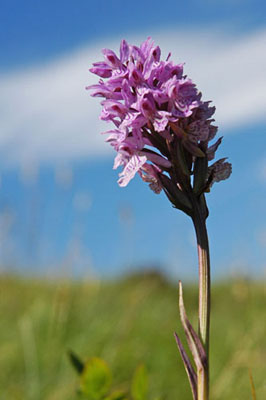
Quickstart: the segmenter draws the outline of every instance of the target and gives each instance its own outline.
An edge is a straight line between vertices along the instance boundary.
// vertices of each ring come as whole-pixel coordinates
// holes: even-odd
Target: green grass
[[[68,400],[76,398],[75,391],[77,383],[77,377],[66,356],[67,350],[71,349],[84,358],[95,356],[104,358],[111,368],[115,385],[123,387],[127,387],[137,365],[144,362],[149,373],[150,400],[157,398],[164,399],[187,400],[191,399],[190,391],[182,364],[173,336],[174,331],[182,332],[180,324],[177,303],[177,287],[168,283],[157,274],[149,274],[145,276],[137,276],[114,282],[85,282],[32,280],[12,277],[0,277],[0,400]],[[252,399],[249,375],[249,368],[252,373],[258,399],[266,399],[266,284],[248,282],[239,280],[230,284],[222,283],[213,285],[211,329],[211,400],[238,400]],[[184,292],[186,309],[193,324],[197,325],[197,290],[195,286],[184,286]]]

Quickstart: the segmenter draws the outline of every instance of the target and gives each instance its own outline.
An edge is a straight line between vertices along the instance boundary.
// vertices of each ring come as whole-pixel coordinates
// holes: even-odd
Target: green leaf
[[[197,400],[198,396],[197,395],[197,376],[195,371],[187,354],[184,348],[178,335],[175,332],[175,337],[180,354],[183,361],[186,372],[188,377],[192,392],[193,398],[193,400]]]
[[[207,358],[205,350],[199,337],[196,333],[188,319],[185,308],[183,298],[183,290],[181,281],[179,281],[179,306],[181,321],[182,325],[184,329],[188,345],[191,352],[198,371],[202,371],[205,372],[207,368]]]
[[[112,378],[111,377],[111,373],[109,368],[104,360],[94,357],[85,364],[83,371],[81,375],[80,388],[82,393],[85,394],[87,399],[94,400],[99,400],[104,398],[107,394],[110,388]]]
[[[131,392],[133,400],[146,400],[147,396],[148,383],[148,379],[146,369],[144,365],[140,365],[135,372],[133,379],[131,388]]]
[[[84,366],[84,364],[79,358],[76,354],[71,351],[69,351],[68,354],[70,361],[72,365],[78,374],[81,374],[83,372],[85,364]]]

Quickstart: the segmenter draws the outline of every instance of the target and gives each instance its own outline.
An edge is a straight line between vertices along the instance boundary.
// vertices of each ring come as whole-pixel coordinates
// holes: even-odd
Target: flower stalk
[[[209,349],[210,311],[210,304],[211,300],[210,285],[211,281],[210,272],[210,262],[209,247],[207,230],[206,226],[206,222],[199,210],[197,215],[193,217],[193,221],[195,229],[196,234],[198,255],[199,279],[199,334],[205,349],[207,356]]]
[[[199,301],[198,324],[198,332],[204,348],[206,356],[206,361],[205,370],[198,371],[198,400],[207,400],[209,395],[209,344],[210,322],[211,293],[210,260],[208,238],[206,226],[206,222],[199,211],[195,217],[194,215],[193,221],[196,233],[198,254],[199,278]]]

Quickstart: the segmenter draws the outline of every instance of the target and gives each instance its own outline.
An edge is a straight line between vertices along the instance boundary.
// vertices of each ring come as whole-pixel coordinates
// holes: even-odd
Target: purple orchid
[[[179,302],[181,320],[195,365],[195,370],[178,336],[176,336],[177,343],[190,383],[194,400],[209,400],[209,338],[210,316],[210,263],[208,237],[206,225],[208,210],[204,194],[210,191],[213,184],[229,177],[233,168],[224,157],[210,165],[221,142],[222,137],[212,143],[219,129],[214,125],[212,117],[216,108],[210,105],[210,101],[202,101],[201,94],[194,83],[183,74],[183,64],[173,64],[170,53],[165,61],[160,60],[161,51],[149,37],[140,47],[129,45],[125,40],[121,41],[119,58],[112,50],[103,49],[105,61],[94,63],[90,71],[105,79],[100,79],[99,83],[88,87],[92,92],[92,96],[105,98],[101,103],[103,107],[100,118],[105,121],[110,121],[115,125],[115,129],[107,131],[108,136],[106,140],[117,152],[113,168],[124,167],[119,176],[118,184],[124,187],[138,173],[144,182],[148,182],[151,189],[158,194],[163,190],[174,207],[181,210],[191,217],[196,232],[199,266],[199,320],[198,335],[187,318],[184,305],[181,282]]]
[[[204,158],[208,161],[213,160],[217,149],[221,142],[221,137],[213,144],[208,145],[216,135],[217,129],[211,118],[216,107],[210,106],[210,102],[201,100],[201,94],[197,89],[195,84],[183,74],[183,64],[174,64],[170,59],[170,53],[165,61],[160,60],[161,50],[149,37],[140,47],[129,45],[125,40],[121,41],[119,58],[112,50],[106,49],[102,50],[104,61],[94,63],[90,71],[106,80],[100,79],[99,83],[86,88],[92,90],[92,96],[106,98],[101,103],[103,107],[100,118],[105,121],[110,121],[114,123],[116,129],[108,132],[107,140],[118,153],[115,161],[114,168],[120,166],[124,168],[118,181],[120,186],[126,186],[131,179],[138,173],[144,181],[150,182],[150,187],[158,194],[163,187],[169,198],[169,192],[176,191],[173,185],[185,193],[188,178],[194,177],[194,184],[198,180],[196,162],[198,158]],[[208,192],[214,182],[228,178],[231,172],[231,165],[223,159],[218,161],[208,168],[201,169],[200,174],[205,173],[201,178],[201,192]]]

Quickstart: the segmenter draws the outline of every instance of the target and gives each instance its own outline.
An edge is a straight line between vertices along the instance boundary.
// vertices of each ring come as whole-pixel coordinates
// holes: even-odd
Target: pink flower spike
[[[216,108],[211,106],[209,101],[201,101],[202,96],[193,81],[183,73],[184,63],[174,64],[169,55],[166,60],[161,60],[161,50],[149,36],[140,46],[130,45],[125,39],[121,40],[119,57],[111,49],[103,49],[104,60],[94,63],[90,71],[102,77],[97,84],[88,86],[92,97],[103,97],[100,119],[114,124],[114,129],[107,132],[108,136],[106,140],[118,154],[115,159],[114,167],[123,166],[123,171],[120,175],[119,182],[120,186],[126,186],[136,173],[143,171],[144,157],[155,168],[159,167],[163,170],[158,173],[159,181],[169,186],[164,188],[169,199],[175,206],[180,205],[189,213],[190,206],[184,204],[184,198],[187,188],[181,185],[190,185],[195,193],[199,193],[209,185],[210,181],[218,181],[227,178],[231,172],[230,164],[220,161],[208,168],[207,161],[213,160],[217,149],[221,143],[221,139],[210,145],[217,132],[218,127],[214,126],[212,116]],[[168,180],[177,180],[168,185]],[[154,180],[148,183],[155,184]],[[173,199],[179,196],[179,200]]]

